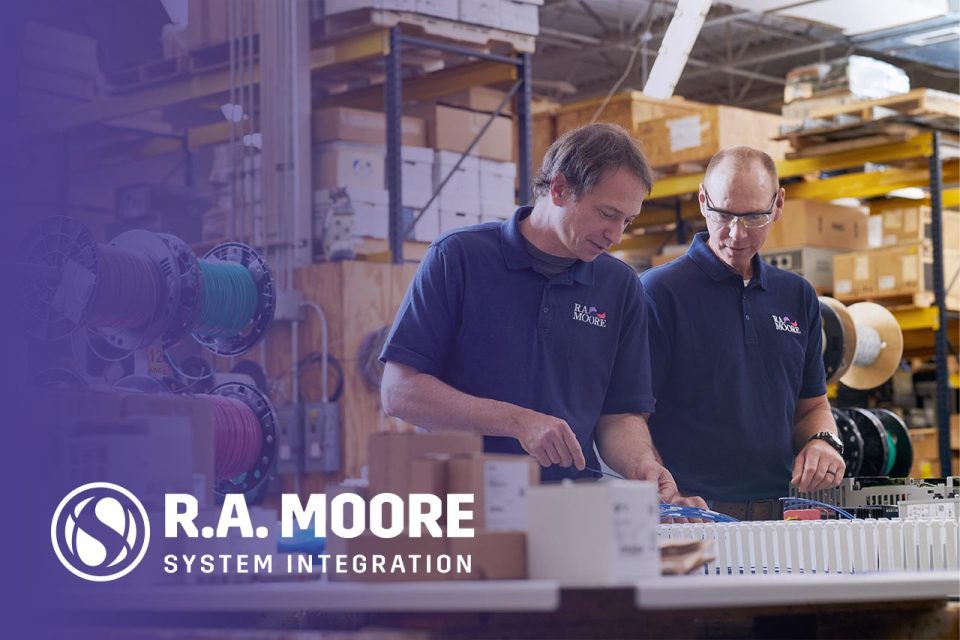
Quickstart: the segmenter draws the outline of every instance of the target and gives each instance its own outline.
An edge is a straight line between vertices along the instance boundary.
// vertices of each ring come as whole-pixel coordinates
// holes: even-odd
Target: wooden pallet
[[[909,93],[882,99],[831,106],[813,110],[800,129],[782,132],[776,139],[789,141],[796,152],[833,142],[873,136],[891,136],[899,139],[904,132],[917,132],[923,129],[934,129],[951,132],[960,132],[960,96],[943,92],[925,89],[919,89]],[[809,154],[830,153],[869,146],[869,142],[856,143],[861,146],[837,146],[819,149]],[[887,141],[900,141],[895,139],[885,140],[881,138],[877,144]]]
[[[536,37],[495,28],[444,19],[439,17],[407,12],[367,9],[361,9],[325,17],[321,22],[320,31],[322,37],[342,37],[375,27],[388,28],[398,26],[412,35],[428,36],[468,46],[506,47],[520,53],[535,53]]]

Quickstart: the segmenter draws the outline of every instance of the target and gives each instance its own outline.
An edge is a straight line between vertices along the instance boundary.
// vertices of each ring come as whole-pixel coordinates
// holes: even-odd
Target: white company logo
[[[779,317],[776,315],[772,315],[773,321],[776,329],[780,331],[790,332],[796,334],[801,334],[801,331],[798,325],[798,321],[792,320],[788,316]]]
[[[75,575],[88,581],[103,582],[114,580],[127,574],[139,564],[145,555],[150,537],[149,522],[143,504],[127,489],[111,483],[97,482],[83,485],[69,493],[59,504],[54,514],[51,526],[51,538],[56,555],[64,566]]]
[[[585,323],[604,328],[607,327],[606,312],[599,312],[596,307],[575,303],[574,308],[573,319]]]

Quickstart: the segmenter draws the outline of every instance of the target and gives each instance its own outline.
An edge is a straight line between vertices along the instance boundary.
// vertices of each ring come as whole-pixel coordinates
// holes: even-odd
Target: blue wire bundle
[[[660,518],[680,518],[697,519],[712,522],[721,522],[725,523],[738,522],[738,520],[724,514],[714,511],[690,506],[667,504],[659,504]]]
[[[847,519],[856,519],[856,517],[847,511],[837,506],[815,500],[796,497],[779,498],[784,502],[784,509],[807,506],[825,508],[833,511]]]
[[[223,338],[237,335],[252,321],[258,302],[258,289],[248,269],[240,264],[230,262],[205,260],[200,262],[204,285],[201,311],[196,331],[199,335],[210,338]]]

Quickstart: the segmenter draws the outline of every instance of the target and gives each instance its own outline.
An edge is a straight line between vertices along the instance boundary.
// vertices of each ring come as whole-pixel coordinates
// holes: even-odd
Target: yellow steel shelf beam
[[[924,330],[930,330],[934,331],[939,328],[939,317],[937,307],[929,307],[927,308],[921,308],[897,310],[892,311],[900,327],[903,331]]]
[[[895,189],[924,185],[929,182],[929,171],[925,168],[919,169],[892,169],[879,172],[847,174],[815,181],[786,185],[787,197],[796,198],[830,200],[842,197],[866,198],[884,195]],[[943,183],[956,183],[960,178],[960,168],[951,163],[943,168]]]
[[[826,171],[831,171],[858,166],[868,162],[881,164],[914,158],[929,157],[932,153],[932,133],[923,133],[904,142],[885,144],[867,148],[814,157],[780,161],[776,163],[780,177],[785,178]],[[666,177],[657,181],[649,198],[665,198],[695,192],[703,178],[703,173]]]
[[[874,201],[870,203],[870,210],[871,214],[877,214],[888,210],[920,206],[930,206],[931,202],[929,197],[913,200],[912,199],[894,198],[881,201]],[[950,188],[942,190],[942,206],[948,208],[952,208],[960,206],[960,188]]]
[[[517,68],[503,63],[486,61],[460,65],[403,81],[403,101],[427,101],[476,86],[481,86],[504,82],[514,82],[517,78]],[[366,88],[326,97],[319,102],[319,106],[344,106],[371,109],[381,109],[383,105],[383,85],[377,85]]]
[[[108,96],[77,107],[57,118],[39,117],[21,119],[0,128],[0,140],[14,139],[61,132],[83,126],[172,105],[204,98],[230,91],[230,69],[221,69],[200,75],[190,76],[124,95]],[[340,65],[383,56],[389,53],[389,42],[386,30],[376,30],[338,40],[312,50],[310,56],[310,70],[328,69]],[[250,82],[258,85],[260,81],[260,64],[254,64]]]

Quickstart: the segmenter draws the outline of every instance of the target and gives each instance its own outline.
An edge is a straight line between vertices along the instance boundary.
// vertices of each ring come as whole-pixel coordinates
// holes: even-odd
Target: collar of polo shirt
[[[708,232],[699,232],[695,236],[688,251],[689,256],[709,277],[718,282],[731,278],[736,278],[742,282],[742,276],[728,266],[713,253],[708,244]],[[759,273],[759,286],[763,289],[767,289],[767,270],[769,266],[761,259],[759,254],[755,254],[752,259],[752,266],[755,276]]]
[[[525,206],[517,209],[513,217],[502,224],[501,243],[503,252],[507,267],[514,270],[532,268],[534,262],[526,249],[519,224],[522,220],[530,215],[533,210],[533,206]],[[562,277],[569,278],[584,285],[594,285],[594,262],[577,261]]]

